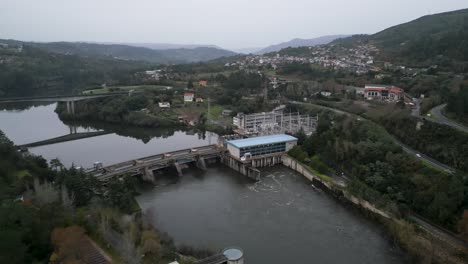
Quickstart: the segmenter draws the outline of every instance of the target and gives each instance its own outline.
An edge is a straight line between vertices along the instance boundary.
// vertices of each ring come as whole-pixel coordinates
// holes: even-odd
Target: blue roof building
[[[297,138],[289,135],[283,134],[279,134],[275,135],[272,135],[248,138],[243,139],[231,140],[227,141],[227,148],[231,156],[237,159],[246,160],[258,156],[276,156],[281,155],[288,151],[297,144]]]

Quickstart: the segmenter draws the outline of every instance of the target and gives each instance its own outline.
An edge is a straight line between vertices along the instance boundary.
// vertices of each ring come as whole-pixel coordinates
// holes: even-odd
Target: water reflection
[[[217,142],[217,135],[209,132],[199,131],[185,131],[178,128],[142,128],[96,122],[62,122],[54,111],[56,107],[56,103],[43,105],[29,104],[29,106],[19,105],[19,109],[23,110],[14,109],[0,111],[0,129],[17,145],[29,143],[65,135],[76,132],[83,132],[101,130],[111,132],[111,134],[50,145],[32,148],[28,149],[31,153],[42,156],[48,160],[58,158],[67,166],[75,165],[85,167],[92,167],[93,162],[100,161],[107,165],[129,160],[176,150],[202,146]]]
[[[69,134],[75,132],[87,132],[94,131],[88,128],[69,126],[61,122],[57,115],[54,111],[56,107],[56,103],[49,104],[37,103],[10,103],[2,105],[9,105],[0,111],[0,128],[16,145],[20,145],[49,139]]]
[[[13,102],[11,103],[0,103],[0,111],[4,110],[7,111],[21,111],[28,110],[34,107],[45,106],[50,105],[54,105],[57,103],[49,102]]]

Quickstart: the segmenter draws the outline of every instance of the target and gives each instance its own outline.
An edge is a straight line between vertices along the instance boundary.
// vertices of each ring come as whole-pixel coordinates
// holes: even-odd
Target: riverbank
[[[335,197],[348,203],[361,210],[367,216],[382,224],[382,225],[393,240],[412,256],[413,260],[419,263],[447,263],[460,264],[468,262],[468,250],[464,247],[458,244],[452,242],[427,230],[411,221],[406,220],[391,213],[383,210],[377,207],[368,201],[364,200],[353,195],[344,187],[337,184],[333,181],[324,179],[323,176],[318,176],[306,166],[297,160],[286,155],[282,157],[283,165],[299,173],[314,184],[320,186],[325,189]]]
[[[213,165],[206,171],[195,169],[186,169],[182,178],[165,174],[159,175],[156,185],[143,192],[137,199],[145,214],[155,214],[153,222],[159,230],[163,230],[172,236],[176,244],[198,245],[205,248],[220,249],[234,245],[242,248],[245,254],[245,261],[249,263],[266,263],[275,264],[311,262],[326,263],[340,263],[359,264],[368,262],[390,264],[407,263],[405,255],[386,238],[380,226],[359,214],[355,209],[343,205],[320,189],[315,187],[301,175],[283,166],[262,168],[262,178],[258,181],[254,181],[236,172],[221,164]]]
[[[185,106],[174,109],[162,109],[156,106],[154,102],[148,103],[144,97],[125,97],[104,98],[88,101],[76,102],[74,114],[68,113],[65,103],[58,103],[55,111],[63,122],[72,125],[102,127],[106,124],[138,128],[150,128],[180,130],[210,131],[220,135],[233,134],[232,128],[223,122],[207,122],[204,106],[191,105],[186,107]]]
[[[75,102],[75,106],[74,113],[69,113],[65,103],[58,103],[55,112],[59,115],[59,119],[71,121],[75,120],[86,121],[95,121],[119,124],[132,125],[132,126],[152,128],[157,127],[172,127],[170,128],[184,127],[185,125],[179,121],[175,112],[171,111],[151,111],[146,108],[147,102],[144,96],[137,95],[139,96],[131,97],[124,96],[112,98],[102,98],[86,101]]]

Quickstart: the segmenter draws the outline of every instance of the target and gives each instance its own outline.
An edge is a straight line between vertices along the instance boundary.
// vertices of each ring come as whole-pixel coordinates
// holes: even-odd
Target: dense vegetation
[[[302,148],[292,151],[292,155],[306,163],[311,165],[322,173],[336,171],[337,175],[342,172],[349,178],[348,189],[353,193],[384,208],[397,215],[408,210],[416,212],[437,223],[451,229],[456,230],[464,209],[468,207],[468,179],[460,175],[454,175],[432,169],[404,153],[400,147],[394,144],[384,130],[367,121],[359,121],[354,118],[342,116],[332,117],[321,114],[317,132],[310,137],[299,136],[304,139]]]
[[[453,65],[457,70],[462,72],[466,70],[468,58],[468,9],[464,9],[456,11],[426,16],[420,18],[410,22],[390,28],[369,37],[370,41],[374,42],[385,50],[386,55],[398,60],[407,62],[411,64],[412,62],[430,64]],[[462,62],[460,65],[456,62]]]
[[[104,83],[110,84],[132,84],[133,80],[133,73],[144,69],[149,65],[141,62],[128,62],[123,63],[119,60],[112,59],[86,58],[70,55],[52,54],[32,47],[26,46],[19,52],[0,49],[0,97],[18,97],[42,95],[57,95],[72,94],[82,90],[91,85],[100,85]]]
[[[458,92],[451,93],[448,99],[447,109],[446,109],[448,113],[455,116],[455,117],[463,122],[468,124],[468,82],[463,83],[465,84],[460,85],[460,88]]]
[[[0,212],[0,263],[46,263],[50,262],[71,263],[85,263],[87,248],[82,244],[87,235],[106,248],[107,253],[112,255],[113,260],[118,263],[167,263],[179,258],[175,253],[176,249],[171,239],[165,234],[159,232],[151,226],[151,216],[134,215],[131,221],[125,220],[124,214],[135,212],[138,208],[133,197],[135,193],[135,185],[134,178],[125,177],[121,180],[112,181],[106,186],[80,170],[64,168],[59,160],[51,160],[50,167],[43,158],[19,153],[0,130]],[[183,252],[204,256],[209,251],[199,251],[189,247],[182,247]],[[192,263],[188,260],[181,263]]]
[[[455,129],[444,125],[429,121],[418,123],[419,121],[403,113],[397,111],[394,113],[380,117],[378,121],[392,134],[404,143],[411,147],[420,151],[432,157],[438,161],[468,173],[468,135]]]
[[[56,110],[62,119],[97,121],[101,121],[118,124],[128,124],[141,127],[175,127],[179,125],[176,113],[169,111],[160,111],[156,103],[154,103],[151,97],[140,94],[141,95],[130,96],[124,96],[108,98],[103,98],[92,100],[84,101],[76,103],[75,114],[71,115],[67,113],[67,109],[65,104],[59,104]],[[149,109],[154,110],[150,114]]]

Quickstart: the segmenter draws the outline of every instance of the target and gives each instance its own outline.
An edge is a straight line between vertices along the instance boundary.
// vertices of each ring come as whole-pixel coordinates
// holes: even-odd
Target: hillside
[[[23,46],[22,51],[10,49],[0,48],[0,97],[11,97],[45,95],[55,95],[70,94],[83,89],[90,85],[99,85],[103,83],[125,83],[130,82],[134,72],[144,70],[148,68],[150,64],[146,62],[129,61],[123,64],[121,60],[106,58],[82,57],[74,55],[67,55],[51,53],[34,47],[27,46]]]
[[[425,16],[406,23],[394,26],[372,35],[354,35],[349,37],[337,39],[331,42],[330,45],[325,45],[325,49],[329,51],[339,50],[338,46],[351,50],[356,50],[363,46],[374,46],[379,50],[376,52],[369,50],[370,54],[375,56],[375,61],[382,63],[386,61],[405,66],[419,68],[427,68],[433,65],[437,65],[441,71],[466,72],[468,68],[468,9],[464,9],[455,11]],[[279,54],[297,56],[310,57],[311,53],[309,49],[289,47],[282,50]],[[345,56],[347,55],[338,53],[334,56]]]
[[[468,9],[464,9],[451,12],[425,16],[410,22],[392,27],[378,33],[370,36],[369,40],[375,43],[376,46],[383,50],[383,57],[388,58],[392,57],[402,61],[425,63],[430,63],[437,58],[441,61],[447,60],[468,61]]]
[[[347,37],[347,35],[331,35],[329,36],[324,36],[316,38],[310,39],[303,39],[297,38],[289,41],[274,45],[272,45],[255,52],[257,54],[263,54],[272,52],[276,52],[289,47],[293,48],[300,47],[306,47],[320,45],[327,44],[337,39]]]
[[[235,55],[234,52],[211,47],[199,47],[191,49],[186,48],[178,49],[157,50],[148,48],[117,44],[102,44],[78,42],[52,42],[48,43],[26,42],[13,41],[16,44],[21,44],[30,46],[51,52],[69,55],[76,55],[84,57],[101,57],[125,60],[145,61],[158,64],[187,63],[211,60],[222,57]],[[12,41],[0,40],[0,43],[11,43]]]

